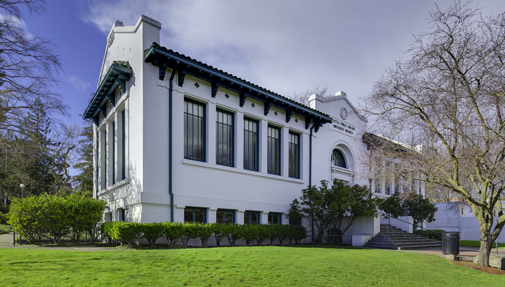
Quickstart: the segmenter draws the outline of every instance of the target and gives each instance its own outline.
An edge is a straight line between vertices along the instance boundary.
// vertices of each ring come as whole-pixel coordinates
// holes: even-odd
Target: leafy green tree
[[[434,204],[430,202],[431,201],[418,194],[412,193],[406,198],[407,204],[407,209],[408,215],[413,217],[415,226],[425,221],[429,222],[433,222],[435,219],[434,215],[437,210]]]
[[[74,133],[72,129],[63,128],[59,133],[53,131],[51,120],[48,116],[42,104],[36,101],[35,106],[22,120],[24,126],[20,129],[20,133],[15,135],[10,138],[4,138],[9,144],[9,149],[5,151],[5,166],[3,188],[8,192],[10,196],[21,197],[20,183],[26,187],[22,191],[25,196],[32,195],[38,195],[44,193],[55,194],[70,178],[68,171],[69,166],[68,162],[70,153],[74,149],[73,141]]]
[[[401,216],[404,214],[403,201],[398,192],[395,192],[394,194],[389,197],[385,199],[380,199],[378,207],[379,209],[385,217],[392,218],[398,218],[396,217]]]
[[[76,190],[86,194],[92,197],[93,185],[93,127],[91,122],[87,121],[86,126],[82,128],[79,134],[79,138],[76,151],[78,155],[77,163],[72,167],[80,172],[72,178],[72,181]]]
[[[367,187],[357,185],[349,186],[340,181],[335,180],[331,186],[327,182],[323,180],[320,187],[310,186],[303,190],[300,198],[301,210],[306,214],[314,213],[314,224],[318,233],[317,235],[318,241],[327,242],[341,241],[343,235],[354,223],[358,217],[367,216],[376,216],[376,201],[372,197]]]

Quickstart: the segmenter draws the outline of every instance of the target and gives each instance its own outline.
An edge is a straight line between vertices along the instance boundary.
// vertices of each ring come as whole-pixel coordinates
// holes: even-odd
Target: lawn
[[[62,285],[102,285],[125,286],[143,285],[158,286],[229,286],[233,285],[252,286],[372,286],[376,285],[389,286],[503,286],[504,277],[492,275],[461,267],[451,265],[448,260],[431,255],[378,250],[341,248],[293,247],[267,247],[201,248],[150,250],[127,250],[119,247],[112,251],[94,252],[0,248],[0,280],[2,286],[11,285],[31,286],[49,285],[53,286]]]
[[[466,240],[460,240],[459,243],[460,246],[473,247],[480,247],[480,241]],[[501,248],[505,247],[505,243],[498,243],[498,247]],[[493,243],[492,248],[494,248],[496,247],[496,243],[497,242]]]
[[[5,234],[11,232],[12,232],[12,227],[10,225],[6,225],[0,224],[0,234]]]

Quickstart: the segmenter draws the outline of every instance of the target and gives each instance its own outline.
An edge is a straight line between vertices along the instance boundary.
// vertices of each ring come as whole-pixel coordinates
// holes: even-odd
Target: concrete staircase
[[[381,224],[381,229],[380,233],[367,242],[364,247],[368,248],[381,249],[395,249],[399,250],[412,249],[432,249],[441,248],[441,242],[434,239],[430,239],[422,236],[406,232],[390,225]]]

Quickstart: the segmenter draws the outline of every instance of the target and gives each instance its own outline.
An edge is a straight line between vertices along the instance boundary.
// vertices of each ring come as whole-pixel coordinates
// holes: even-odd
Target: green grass
[[[12,232],[12,227],[9,225],[4,225],[0,224],[0,234],[5,234],[11,232]]]
[[[459,243],[460,246],[471,247],[480,247],[480,241],[464,240],[460,240]],[[505,247],[505,243],[498,243],[498,247],[500,248]],[[496,247],[496,243],[494,243],[493,246],[494,249]]]
[[[232,286],[236,285],[247,286],[441,286],[503,286],[504,277],[492,275],[466,268],[451,265],[449,261],[433,255],[366,249],[303,247],[224,247],[222,248],[200,248],[153,250],[127,250],[119,247],[113,251],[95,252],[0,248],[0,280],[2,286],[16,285],[23,286],[84,286],[137,286]]]

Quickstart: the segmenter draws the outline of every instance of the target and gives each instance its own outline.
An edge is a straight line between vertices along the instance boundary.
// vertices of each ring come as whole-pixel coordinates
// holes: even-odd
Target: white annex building
[[[287,215],[291,201],[301,195],[301,190],[311,185],[319,185],[321,180],[339,179],[349,183],[374,186],[374,191],[379,195],[391,191],[383,183],[370,177],[367,166],[359,163],[368,146],[363,141],[367,121],[353,106],[342,91],[331,97],[310,96],[310,108],[235,76],[159,45],[161,23],[142,15],[134,26],[125,26],[117,20],[108,37],[97,90],[85,112],[85,117],[94,120],[94,196],[107,201],[106,221],[158,222],[171,221],[230,222],[240,224],[289,224]],[[345,235],[366,235],[363,240],[379,233],[379,218],[362,218]]]

